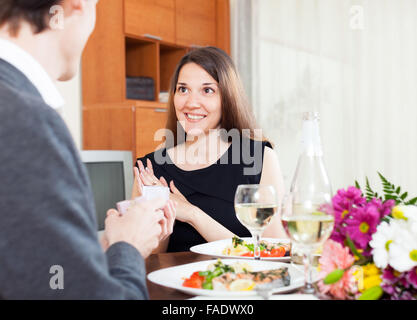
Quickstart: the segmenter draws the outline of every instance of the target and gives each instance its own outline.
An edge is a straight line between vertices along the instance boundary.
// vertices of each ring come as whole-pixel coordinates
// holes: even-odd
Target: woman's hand
[[[192,205],[185,197],[176,187],[173,181],[171,181],[169,186],[171,190],[170,199],[176,201],[177,205],[176,219],[182,222],[190,223],[190,225],[193,220],[194,215],[196,208],[196,206]],[[164,185],[168,186],[164,178],[163,181]]]
[[[141,160],[137,160],[138,167],[134,166],[134,183],[132,193],[132,199],[133,199],[142,195],[143,186],[167,186],[167,183],[163,177],[159,180],[155,177],[151,161],[147,158],[147,167],[145,168]]]
[[[176,219],[176,209],[177,205],[175,201],[169,199],[163,210],[165,219],[161,221],[161,226],[162,230],[161,235],[159,240],[162,241],[166,239],[172,234],[173,230],[174,223]]]
[[[164,177],[162,175],[159,179],[155,177],[151,161],[147,158],[147,167],[144,166],[141,160],[138,160],[137,162],[139,169],[136,167],[134,167],[135,177],[134,189],[132,193],[132,199],[141,195],[143,186],[162,186],[169,187],[171,191],[170,198],[172,200],[176,203],[176,219],[183,222],[190,223],[193,219],[193,217],[196,207],[189,202],[176,187],[172,180],[169,185]]]
[[[163,186],[164,184],[159,180],[155,177],[151,161],[147,158],[147,167],[145,168],[141,160],[137,161],[139,168],[138,172],[137,172],[141,181],[143,185],[148,186]]]

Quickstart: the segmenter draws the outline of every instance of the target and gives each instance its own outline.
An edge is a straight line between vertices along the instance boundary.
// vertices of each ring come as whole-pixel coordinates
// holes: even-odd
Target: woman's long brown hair
[[[221,49],[214,47],[202,47],[191,51],[184,56],[178,64],[171,81],[168,104],[168,118],[166,128],[174,133],[174,146],[180,143],[177,139],[177,119],[174,102],[174,97],[176,90],[179,74],[183,66],[189,63],[195,63],[204,69],[211,77],[217,81],[221,97],[221,115],[220,128],[228,131],[232,129],[238,129],[241,134],[245,134],[244,129],[249,129],[250,134],[249,138],[259,140],[255,138],[254,130],[258,128],[243,87],[242,83],[231,58]],[[269,141],[263,136],[261,136],[262,141]]]

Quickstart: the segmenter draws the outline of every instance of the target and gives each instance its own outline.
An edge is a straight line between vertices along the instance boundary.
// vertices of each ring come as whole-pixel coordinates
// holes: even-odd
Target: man
[[[166,203],[162,200],[144,203],[131,209],[122,216],[115,210],[109,210],[105,223],[105,237],[102,248],[97,238],[97,225],[92,195],[86,172],[66,126],[56,111],[63,103],[62,99],[54,85],[53,80],[70,80],[78,69],[82,51],[94,27],[97,0],[0,0],[0,240],[0,299],[148,299],[146,284],[144,259],[157,247],[159,241],[170,234],[175,216],[175,209],[171,202]],[[62,16],[51,16],[50,12],[61,12]]]

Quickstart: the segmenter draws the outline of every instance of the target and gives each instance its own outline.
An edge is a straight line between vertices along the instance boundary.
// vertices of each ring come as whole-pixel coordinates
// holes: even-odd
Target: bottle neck
[[[302,154],[309,156],[322,156],[323,154],[321,143],[319,128],[319,123],[318,119],[303,119],[302,136]]]

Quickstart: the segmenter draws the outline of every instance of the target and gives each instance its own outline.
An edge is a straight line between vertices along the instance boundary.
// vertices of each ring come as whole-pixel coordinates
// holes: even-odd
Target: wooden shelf
[[[170,87],[170,82],[176,66],[182,57],[188,52],[189,48],[184,46],[179,45],[166,42],[160,42],[156,40],[143,37],[126,37],[126,76],[133,77],[149,77],[153,79],[155,84],[155,90],[154,101],[159,101],[159,92],[168,92]]]
[[[128,109],[134,107],[148,108],[155,109],[168,109],[167,104],[165,103],[158,102],[154,101],[140,100],[135,100],[127,99],[123,102],[119,103],[103,103],[91,104],[83,106],[83,110],[94,109],[100,109],[98,108],[107,109],[113,108]]]
[[[175,70],[176,66],[183,56],[190,50],[186,47],[177,46],[173,46],[160,43],[160,50],[159,54],[160,58],[160,92],[168,92],[170,87],[171,78]]]
[[[139,39],[137,38],[126,38],[126,54],[125,58],[126,62],[126,77],[148,77],[153,79],[154,83],[154,101],[158,101],[159,75],[159,46],[156,41]]]

